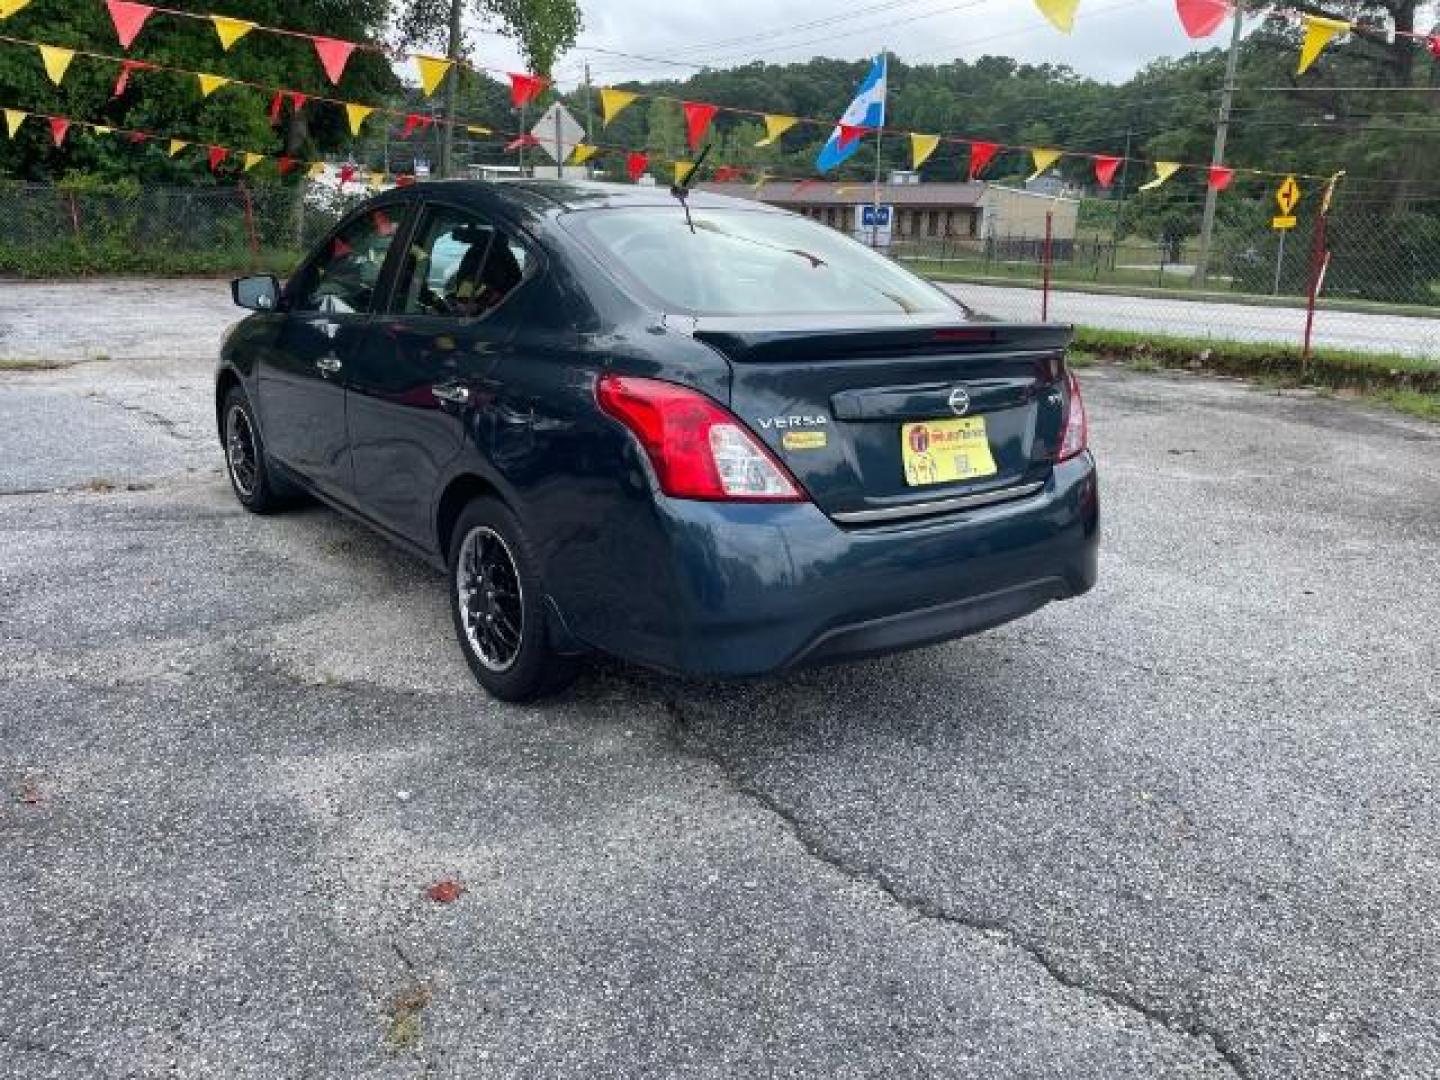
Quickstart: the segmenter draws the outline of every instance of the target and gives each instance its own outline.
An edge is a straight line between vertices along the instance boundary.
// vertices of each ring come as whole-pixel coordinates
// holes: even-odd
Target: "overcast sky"
[[[1172,0],[1082,0],[1073,35],[1062,35],[1045,21],[1031,0],[812,0],[800,5],[766,0],[581,0],[586,25],[578,47],[561,60],[556,71],[565,85],[575,80],[583,62],[589,59],[596,84],[682,75],[705,63],[724,68],[756,60],[778,62],[822,55],[855,58],[874,54],[884,46],[907,61],[932,62],[957,57],[972,59],[988,53],[1067,64],[1084,74],[1106,80],[1121,80],[1156,57],[1181,55],[1198,47],[1221,46],[1228,42],[1228,24],[1206,41],[1191,42],[1181,30]],[[481,33],[475,36],[480,62],[508,68],[520,62],[505,40]],[[600,50],[612,50],[650,59],[617,56]]]

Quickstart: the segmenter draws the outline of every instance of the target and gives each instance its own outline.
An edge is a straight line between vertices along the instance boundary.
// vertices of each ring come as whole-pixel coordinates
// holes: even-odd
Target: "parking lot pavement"
[[[702,686],[601,663],[555,703],[500,707],[475,689],[452,640],[439,576],[319,507],[261,520],[238,510],[218,468],[206,363],[158,331],[153,355],[0,377],[0,1076],[537,1076],[1432,1077],[1440,1073],[1440,824],[1436,790],[1440,429],[1337,402],[1274,396],[1228,381],[1094,370],[1083,373],[1103,473],[1106,535],[1101,584],[1093,594],[980,637],[899,657],[754,683]],[[440,879],[464,884],[451,904],[424,895]]]

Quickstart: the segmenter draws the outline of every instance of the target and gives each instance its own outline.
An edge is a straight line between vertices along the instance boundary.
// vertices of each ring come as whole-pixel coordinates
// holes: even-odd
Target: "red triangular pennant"
[[[547,84],[547,80],[538,76],[519,73],[509,73],[511,84],[512,103],[516,108],[525,105],[536,97],[544,88]]]
[[[973,181],[987,166],[993,159],[1000,149],[999,145],[991,142],[972,141],[969,174],[969,179]]]
[[[842,123],[838,125],[839,136],[838,145],[841,150],[847,149],[851,144],[864,135],[867,130],[865,127]]]
[[[58,148],[63,144],[71,124],[69,119],[58,117],[52,117],[48,120],[54,144]]]
[[[1102,187],[1107,189],[1111,187],[1117,170],[1122,161],[1121,157],[1102,155],[1097,155],[1094,159],[1094,170],[1097,181]]]
[[[524,147],[539,145],[538,139],[532,134],[526,133],[516,138],[507,144],[503,149],[507,152],[516,151]]]
[[[122,48],[128,49],[154,10],[152,6],[120,0],[107,0],[107,7]]]
[[[1218,193],[1224,191],[1232,181],[1234,174],[1234,170],[1223,166],[1213,166],[1208,169],[1207,186]]]
[[[309,100],[308,95],[297,91],[290,91],[288,95],[291,106],[292,112],[299,112]]]
[[[400,138],[405,139],[409,138],[417,129],[426,130],[433,124],[434,120],[432,116],[413,113],[409,113],[406,117]]]
[[[649,162],[647,154],[641,152],[632,152],[627,155],[626,162],[626,170],[628,178],[633,182],[637,181],[646,170]]]
[[[297,165],[297,159],[287,156],[281,156],[277,162],[277,167],[280,175],[283,176],[289,173]]]
[[[351,42],[318,36],[313,38],[315,48],[327,76],[332,84],[338,84],[342,76],[349,58],[357,46]]]
[[[341,186],[353,180],[357,170],[356,166],[351,164],[347,164],[342,166],[339,172],[339,182]]]
[[[141,144],[148,140],[150,136],[146,133],[141,131],[133,131],[129,133],[129,141],[134,144]]]
[[[737,180],[743,175],[743,170],[736,166],[726,165],[718,167],[715,171],[713,178],[714,182],[722,183]]]
[[[278,90],[272,97],[269,107],[268,116],[270,125],[275,127],[279,122],[284,99],[284,93]]]
[[[1230,0],[1176,0],[1176,8],[1184,30],[1190,38],[1204,38],[1213,33],[1231,12]]]
[[[131,73],[136,70],[149,69],[154,66],[144,62],[130,60],[122,61],[121,69],[112,92],[112,97],[118,97],[126,91]]]
[[[719,109],[714,105],[687,101],[682,103],[687,129],[688,143],[692,151],[698,149],[700,140]],[[842,135],[842,145],[844,140]]]
[[[1440,57],[1440,35],[1431,34],[1426,40],[1427,47],[1433,56]]]
[[[229,155],[229,151],[225,148],[217,146],[210,146],[208,155],[209,167],[212,171],[217,171],[219,167]]]

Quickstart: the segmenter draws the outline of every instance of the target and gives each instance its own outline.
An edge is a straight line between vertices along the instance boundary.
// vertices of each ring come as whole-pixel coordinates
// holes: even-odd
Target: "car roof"
[[[513,212],[536,216],[545,216],[563,211],[626,207],[675,206],[676,201],[667,185],[638,185],[534,178],[487,181],[471,180],[427,181],[411,185],[409,190],[422,197],[442,196],[483,206],[499,203]],[[692,190],[688,197],[692,208],[731,208],[783,213],[750,200]]]

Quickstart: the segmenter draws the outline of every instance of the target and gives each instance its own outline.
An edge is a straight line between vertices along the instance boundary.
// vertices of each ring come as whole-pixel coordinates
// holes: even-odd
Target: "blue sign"
[[[861,220],[863,228],[872,229],[890,229],[891,223],[892,207],[887,205],[880,206],[872,205],[864,205],[862,209],[862,215]]]

